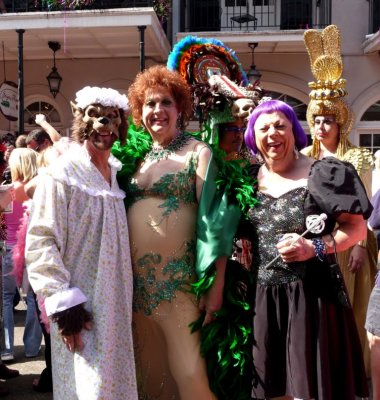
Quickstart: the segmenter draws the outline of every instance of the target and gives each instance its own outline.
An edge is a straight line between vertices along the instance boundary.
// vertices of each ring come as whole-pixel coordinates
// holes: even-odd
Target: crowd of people
[[[13,303],[20,286],[27,303],[24,340],[26,358],[37,356],[44,335],[46,368],[32,386],[36,391],[52,392],[55,400],[81,399],[246,400],[254,399],[347,400],[369,397],[368,378],[372,378],[373,400],[380,400],[380,351],[379,278],[375,280],[378,250],[374,233],[380,226],[376,195],[371,205],[372,153],[351,144],[348,137],[353,121],[344,97],[338,28],[332,25],[323,31],[324,47],[313,48],[318,31],[306,31],[305,38],[314,78],[306,117],[313,137],[311,147],[293,108],[282,101],[266,98],[258,84],[250,85],[235,54],[220,41],[188,37],[176,44],[166,66],[153,66],[138,74],[125,96],[113,89],[87,86],[77,92],[73,103],[72,141],[62,138],[42,114],[35,117],[40,128],[23,137],[2,137],[1,154],[4,188],[0,193],[3,291],[3,307],[0,334],[2,361],[13,361]],[[195,113],[200,121],[201,133],[186,132],[186,126]],[[0,362],[0,379],[16,378],[19,373]],[[321,58],[333,60],[328,75],[318,66]],[[0,386],[0,398],[9,392]]]

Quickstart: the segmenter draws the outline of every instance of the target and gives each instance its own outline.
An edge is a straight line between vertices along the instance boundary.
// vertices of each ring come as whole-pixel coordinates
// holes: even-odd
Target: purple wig
[[[281,101],[277,100],[271,100],[262,103],[254,109],[249,119],[247,127],[245,133],[244,137],[246,146],[255,154],[257,154],[258,150],[256,145],[254,128],[258,117],[262,114],[271,114],[275,112],[282,112],[291,123],[293,132],[295,139],[295,145],[299,151],[307,145],[307,137],[302,127],[299,122],[295,113],[292,107],[285,103]]]

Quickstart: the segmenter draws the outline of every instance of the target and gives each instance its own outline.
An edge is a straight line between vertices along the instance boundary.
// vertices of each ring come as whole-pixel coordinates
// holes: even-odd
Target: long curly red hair
[[[190,88],[178,72],[169,70],[164,65],[156,65],[145,70],[137,75],[134,82],[130,87],[128,91],[128,100],[134,124],[139,128],[142,124],[142,108],[145,100],[146,90],[158,87],[164,87],[168,89],[175,100],[178,111],[180,113],[179,120],[179,128],[184,129],[193,115],[193,103]]]

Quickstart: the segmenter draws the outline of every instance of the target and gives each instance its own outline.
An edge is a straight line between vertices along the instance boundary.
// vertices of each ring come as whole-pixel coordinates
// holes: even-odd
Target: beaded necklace
[[[150,150],[145,156],[143,160],[155,161],[159,161],[165,159],[166,161],[171,154],[175,154],[175,152],[182,149],[186,144],[191,136],[184,132],[183,132],[178,135],[165,146],[152,146]]]

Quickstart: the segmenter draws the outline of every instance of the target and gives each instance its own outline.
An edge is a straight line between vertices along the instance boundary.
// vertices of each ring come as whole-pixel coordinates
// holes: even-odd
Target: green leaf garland
[[[89,6],[95,1],[93,0],[42,0],[42,5],[47,7],[50,10],[70,10],[82,8]]]

